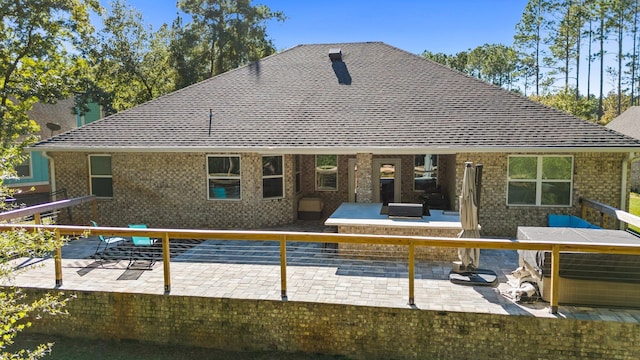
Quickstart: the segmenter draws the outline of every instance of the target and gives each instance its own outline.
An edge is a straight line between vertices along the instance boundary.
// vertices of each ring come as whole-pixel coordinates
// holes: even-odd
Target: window
[[[427,193],[436,191],[437,181],[437,155],[428,154],[414,155],[414,191],[423,191]]]
[[[507,205],[565,206],[571,206],[573,156],[510,156],[508,162],[508,180]]]
[[[209,191],[208,192],[209,199],[241,199],[241,181],[240,160],[240,156],[232,156],[212,155],[207,157],[207,166],[208,174],[207,178]]]
[[[284,187],[283,164],[283,156],[262,156],[263,172],[263,199],[276,198],[282,198],[284,195]]]
[[[113,197],[112,168],[111,155],[89,155],[90,175],[90,193],[99,197],[109,198]]]
[[[15,170],[18,177],[23,178],[30,178],[32,175],[31,171],[32,167],[31,162],[31,156],[30,154],[26,154],[21,164],[15,166]]]
[[[337,160],[337,155],[316,155],[316,190],[324,191],[328,191],[337,190],[337,171],[338,167]]]
[[[295,179],[295,190],[296,194],[300,193],[302,191],[301,176],[301,156],[299,155],[295,155],[294,161],[295,161],[294,165]]]

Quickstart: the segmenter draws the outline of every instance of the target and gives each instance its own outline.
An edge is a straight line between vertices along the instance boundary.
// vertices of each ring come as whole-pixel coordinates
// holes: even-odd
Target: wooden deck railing
[[[6,221],[29,216],[34,216],[34,221],[37,225],[41,223],[41,214],[71,207],[87,203],[92,203],[92,213],[95,219],[96,211],[96,195],[90,195],[77,198],[60,200],[53,202],[36,205],[23,208],[18,208],[0,213],[0,221]]]
[[[346,234],[272,231],[233,231],[211,230],[169,229],[142,229],[107,227],[0,224],[0,231],[6,231],[18,228],[54,230],[57,237],[64,236],[102,235],[109,236],[145,236],[162,239],[164,282],[164,289],[167,294],[171,292],[171,263],[169,247],[169,239],[201,239],[274,241],[280,243],[281,296],[284,301],[287,297],[287,275],[286,248],[287,242],[344,243],[396,245],[408,247],[408,281],[409,289],[408,300],[411,305],[415,305],[415,288],[414,284],[415,264],[414,260],[415,248],[420,246],[481,248],[486,249],[513,250],[542,250],[551,251],[551,286],[550,311],[556,314],[558,306],[559,253],[565,251],[594,252],[599,253],[640,255],[640,246],[628,245],[608,245],[589,243],[571,243],[557,242],[552,244],[527,240],[490,239],[400,236]],[[60,247],[55,252],[55,278],[56,286],[62,286],[62,260]]]
[[[626,212],[611,206],[605,204],[581,197],[579,201],[581,205],[581,218],[586,220],[590,209],[593,211],[599,212],[600,216],[600,222],[599,226],[603,228],[607,228],[609,224],[610,219],[617,222],[621,221],[633,226],[640,227],[640,217]]]
[[[565,242],[559,241],[554,243],[505,239],[426,237],[322,233],[270,231],[193,230],[189,229],[149,229],[106,227],[97,227],[62,225],[40,225],[40,213],[82,204],[89,202],[93,203],[92,210],[95,216],[95,196],[86,196],[79,198],[71,199],[0,213],[0,221],[33,215],[36,224],[0,224],[0,231],[8,231],[19,228],[32,229],[43,229],[55,232],[57,238],[64,236],[75,237],[93,235],[118,236],[145,236],[162,239],[164,282],[165,293],[171,293],[171,263],[169,247],[169,239],[201,239],[272,241],[279,243],[281,276],[281,296],[283,300],[287,298],[287,273],[286,252],[287,242],[342,243],[395,245],[408,247],[408,298],[411,305],[415,305],[415,248],[421,246],[494,249],[503,250],[536,250],[551,251],[551,284],[550,311],[556,314],[558,307],[558,288],[560,252],[564,251],[640,255],[640,246],[625,244],[612,245],[604,244]],[[605,215],[632,225],[640,226],[640,217],[633,215],[612,207],[581,197],[582,213],[584,219],[588,207],[600,212],[603,219]],[[54,253],[55,273],[55,286],[62,286],[62,254],[60,246]],[[606,225],[604,218],[601,225]]]

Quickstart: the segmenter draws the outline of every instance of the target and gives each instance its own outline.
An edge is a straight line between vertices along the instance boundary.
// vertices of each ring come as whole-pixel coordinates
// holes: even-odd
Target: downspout
[[[56,193],[55,171],[55,163],[53,158],[48,155],[46,151],[43,151],[42,153],[44,157],[48,160],[49,176],[49,181],[51,189],[50,192],[54,194],[52,200],[53,201],[57,201],[56,197],[55,193]]]

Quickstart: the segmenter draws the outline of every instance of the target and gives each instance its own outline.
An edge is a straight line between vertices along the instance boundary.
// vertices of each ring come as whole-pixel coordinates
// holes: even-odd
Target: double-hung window
[[[89,155],[90,185],[90,193],[98,197],[109,198],[113,197],[112,165],[111,159],[111,155]]]
[[[235,155],[231,156],[223,155],[209,155],[207,158],[207,167],[208,197],[210,199],[234,200],[241,199],[241,181],[240,156]]]
[[[283,156],[262,156],[263,174],[262,185],[263,191],[263,199],[282,198],[284,195],[284,184],[283,161]]]
[[[572,198],[573,157],[564,155],[536,156],[509,156],[508,163],[508,178],[507,205],[556,206],[570,206]]]
[[[31,178],[32,176],[32,158],[30,153],[27,153],[21,163],[15,166],[15,170],[18,177],[25,179],[26,178]]]
[[[316,190],[325,191],[333,191],[337,190],[337,182],[338,170],[337,155],[316,155]]]

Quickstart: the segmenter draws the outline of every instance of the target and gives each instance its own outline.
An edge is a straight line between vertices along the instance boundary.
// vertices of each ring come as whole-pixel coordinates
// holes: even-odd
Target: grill
[[[388,218],[400,218],[421,219],[423,214],[423,204],[407,203],[388,203]]]

